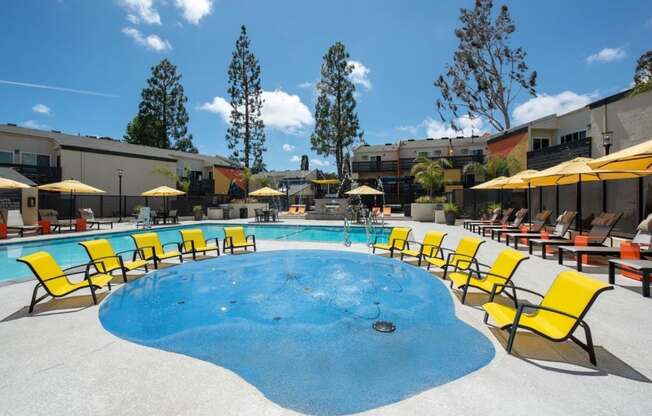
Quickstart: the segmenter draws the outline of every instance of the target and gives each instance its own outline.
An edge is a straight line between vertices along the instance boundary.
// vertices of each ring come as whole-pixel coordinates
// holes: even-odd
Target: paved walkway
[[[34,282],[0,286],[0,415],[144,415],[284,415],[293,413],[274,404],[236,374],[207,362],[130,343],[106,332],[98,322],[97,307],[89,306],[89,296],[74,296],[44,303],[32,317],[25,312]],[[458,317],[481,331],[495,344],[496,356],[489,365],[460,379],[391,405],[367,413],[381,415],[487,415],[536,414],[559,415],[652,415],[652,389],[652,332],[650,328],[652,300],[641,297],[639,282],[619,278],[616,288],[600,297],[588,317],[597,347],[598,368],[591,366],[583,350],[571,343],[552,343],[526,333],[519,334],[515,347],[515,355],[509,356],[504,353],[505,334],[482,324],[483,312],[478,308],[487,298],[480,294],[468,296],[468,306],[461,305],[452,291]],[[517,284],[544,292],[559,271],[567,269],[553,261],[534,256],[519,269],[514,279]],[[367,251],[366,246],[358,244],[346,249],[342,244],[285,242],[259,240],[260,250],[303,248]],[[429,229],[442,229],[449,233],[445,245],[452,248],[462,236],[469,234],[462,227],[400,222],[412,226],[417,240]],[[482,246],[479,256],[482,262],[490,262],[506,246],[490,241]],[[586,273],[606,282],[606,267],[587,267]],[[308,223],[300,220],[289,220],[285,223]]]

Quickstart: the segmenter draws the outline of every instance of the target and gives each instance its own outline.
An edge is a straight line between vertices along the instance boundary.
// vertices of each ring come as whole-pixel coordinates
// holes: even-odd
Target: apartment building
[[[611,151],[617,151],[652,138],[652,90],[633,96],[630,89],[593,102],[582,108],[560,115],[552,114],[496,134],[490,137],[487,143],[489,154],[515,157],[524,169],[544,169],[575,157],[600,157]]]
[[[446,192],[473,185],[475,179],[471,177],[464,177],[462,170],[464,166],[471,162],[484,162],[487,137],[474,136],[470,137],[459,136],[454,138],[444,137],[440,138],[412,139],[400,140],[395,143],[388,143],[381,145],[362,145],[353,150],[352,169],[353,178],[360,183],[366,183],[378,187],[382,185],[387,203],[403,203],[410,202],[416,193],[421,191],[418,185],[414,184],[410,171],[416,160],[420,156],[432,159],[446,159],[450,161],[452,166],[445,171]]]
[[[38,184],[54,182],[64,179],[76,179],[106,191],[106,195],[117,195],[119,191],[119,177],[122,176],[122,195],[138,195],[144,191],[160,185],[177,186],[173,174],[180,178],[190,179],[190,194],[203,195],[209,194],[224,195],[228,193],[230,187],[239,176],[240,168],[225,157],[203,155],[130,144],[110,138],[67,134],[57,131],[47,131],[25,128],[8,124],[0,126],[0,166],[12,168]]]

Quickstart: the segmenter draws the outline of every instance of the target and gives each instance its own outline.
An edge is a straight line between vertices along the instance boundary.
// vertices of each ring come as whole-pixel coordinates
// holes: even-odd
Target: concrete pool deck
[[[31,317],[26,313],[34,281],[0,286],[0,415],[108,415],[112,414],[131,415],[283,415],[296,413],[277,406],[236,374],[207,362],[134,344],[116,337],[104,330],[98,319],[98,309],[85,293],[42,303]],[[652,402],[648,399],[652,389],[652,334],[649,323],[652,307],[652,299],[642,297],[639,281],[617,278],[615,289],[600,296],[588,315],[596,347],[598,366],[593,368],[584,351],[571,342],[554,343],[526,332],[519,332],[512,357],[504,352],[506,334],[483,324],[480,306],[487,299],[487,295],[474,293],[467,297],[467,305],[461,305],[455,293],[451,292],[458,317],[487,336],[495,347],[496,357],[485,367],[460,379],[364,414],[383,415],[489,414],[610,415],[616,414],[641,415],[652,413]],[[557,273],[568,268],[557,264],[556,258],[547,260],[533,256],[519,268],[514,278],[516,284],[544,293]],[[302,249],[326,249],[368,252],[366,245],[354,244],[347,249],[344,244],[258,240],[259,250]],[[463,235],[472,235],[461,227],[401,221],[397,225],[412,227],[415,239],[420,240],[427,230],[440,229],[448,233],[444,246],[453,248]],[[490,263],[505,246],[489,240],[479,251],[480,262]],[[607,281],[606,267],[586,266],[585,273],[601,281]],[[285,220],[284,224],[342,225],[340,222]]]

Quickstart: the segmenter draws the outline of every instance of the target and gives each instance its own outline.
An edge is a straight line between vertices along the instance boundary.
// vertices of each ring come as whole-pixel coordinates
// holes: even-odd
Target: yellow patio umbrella
[[[531,170],[524,170],[503,180],[498,182],[497,186],[501,186],[501,189],[520,190],[527,190],[527,221],[530,222],[531,208],[531,184],[523,180],[524,177],[538,173],[538,170],[529,169]]]
[[[366,185],[363,185],[356,188],[346,192],[347,195],[360,195],[358,196],[369,195],[376,196],[385,194],[383,192],[375,189],[371,187]]]
[[[23,189],[30,188],[30,186],[21,182],[16,181],[11,179],[4,178],[0,178],[0,189]]]
[[[249,196],[265,197],[284,196],[284,193],[269,187],[264,187],[249,193]]]
[[[594,160],[589,163],[590,167],[597,169],[620,170],[618,169],[635,170],[647,170],[652,168],[652,139],[648,141],[632,146],[606,156]]]
[[[495,189],[502,189],[498,185],[503,181],[507,179],[507,177],[503,176],[501,176],[484,182],[471,188],[472,189],[482,190]]]
[[[65,193],[69,193],[70,197],[70,224],[72,224],[72,220],[74,216],[74,205],[73,194],[95,194],[106,193],[102,190],[73,179],[70,179],[59,182],[41,185],[37,187],[40,190]]]
[[[582,210],[581,201],[581,183],[586,182],[640,178],[647,175],[652,174],[652,171],[640,170],[593,170],[589,164],[595,160],[588,158],[579,157],[574,159],[561,163],[532,175],[525,176],[523,180],[535,186],[549,186],[558,185],[577,184],[577,192],[578,230],[582,232],[581,215]]]
[[[186,192],[167,186],[160,186],[141,193],[141,196],[150,197],[164,197],[164,208],[166,213],[168,212],[167,201],[167,197],[172,196],[178,196],[185,195]]]

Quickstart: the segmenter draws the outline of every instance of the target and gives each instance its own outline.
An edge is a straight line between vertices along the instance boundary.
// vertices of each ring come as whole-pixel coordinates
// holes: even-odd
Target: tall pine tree
[[[317,86],[319,94],[315,108],[315,129],[311,136],[312,149],[320,155],[329,156],[335,156],[338,176],[342,180],[344,176],[344,157],[345,149],[362,139],[363,133],[360,129],[358,117],[356,112],[355,87],[349,77],[354,67],[348,63],[349,56],[342,43],[338,42],[331,46],[323,59],[321,70],[321,79]]]
[[[128,142],[133,143],[197,153],[197,151],[192,142],[192,135],[187,134],[187,125],[189,118],[185,106],[187,99],[180,81],[181,77],[176,68],[169,60],[163,59],[159,64],[152,68],[152,75],[147,81],[147,86],[142,90],[138,116],[128,125],[125,138]]]
[[[251,168],[254,173],[264,170],[263,155],[266,150],[265,145],[265,132],[261,112],[263,103],[260,79],[260,66],[255,56],[250,50],[250,43],[245,26],[241,26],[241,35],[237,40],[228,71],[229,81],[229,88],[228,92],[231,98],[231,105],[230,126],[226,134],[227,147],[232,151],[231,158],[241,163],[247,168]]]

